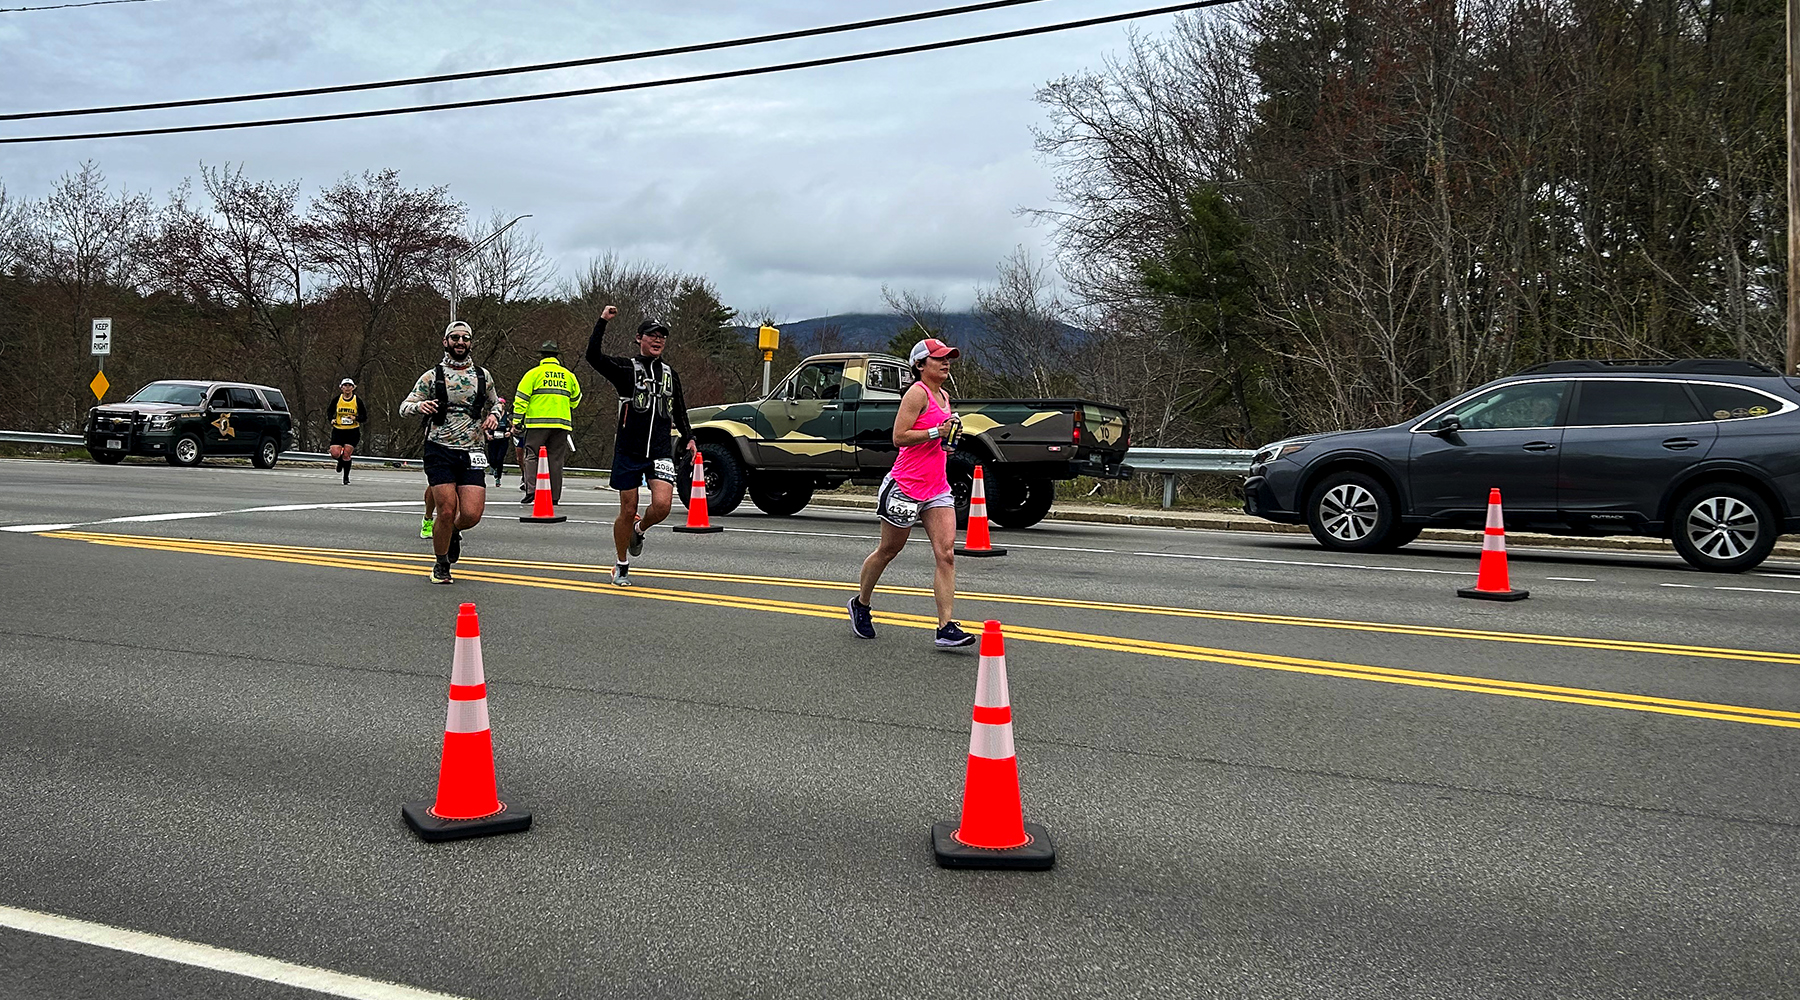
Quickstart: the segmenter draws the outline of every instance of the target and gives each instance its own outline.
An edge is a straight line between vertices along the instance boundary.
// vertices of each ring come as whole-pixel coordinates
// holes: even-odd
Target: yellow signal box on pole
[[[770,366],[775,353],[779,346],[780,331],[775,327],[766,324],[759,327],[758,346],[762,353],[764,362],[763,385],[764,396],[767,397],[770,391]]]

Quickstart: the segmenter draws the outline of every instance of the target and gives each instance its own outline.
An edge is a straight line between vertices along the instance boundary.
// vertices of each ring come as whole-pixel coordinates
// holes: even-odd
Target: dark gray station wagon
[[[1780,533],[1800,530],[1800,380],[1744,361],[1694,359],[1671,362],[1570,361],[1540,365],[1472,390],[1393,427],[1304,436],[1276,442],[1257,451],[1245,487],[1245,511],[1278,522],[1305,523],[1323,546],[1352,552],[1390,549],[1412,542],[1426,526],[1480,526],[1490,488],[1501,489],[1507,527],[1567,535],[1637,534],[1669,537],[1687,562],[1703,570],[1738,572],[1763,562]]]
[[[163,456],[171,465],[196,466],[206,457],[249,457],[257,468],[271,468],[291,442],[292,420],[286,399],[278,389],[254,384],[199,381],[161,381],[148,384],[124,402],[92,407],[84,433],[86,447],[97,463],[116,464],[129,455]]]

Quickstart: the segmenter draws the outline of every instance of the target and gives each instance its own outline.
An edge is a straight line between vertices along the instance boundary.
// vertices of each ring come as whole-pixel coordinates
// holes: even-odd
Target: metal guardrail
[[[13,443],[63,446],[77,448],[85,447],[85,436],[77,434],[61,434],[0,430],[0,443]],[[422,468],[422,459],[356,455],[352,460],[354,464],[400,468]],[[327,453],[284,451],[280,457],[287,460],[333,464],[335,459]],[[565,467],[564,472],[601,474],[609,470],[572,467]]]
[[[1141,472],[1159,474],[1163,477],[1163,494],[1162,505],[1165,509],[1173,506],[1177,474],[1202,473],[1240,475],[1248,472],[1253,451],[1234,449],[1200,449],[1132,448],[1127,451],[1126,463]]]
[[[1136,471],[1161,475],[1163,479],[1163,508],[1173,505],[1176,477],[1181,474],[1242,474],[1248,471],[1253,450],[1225,449],[1130,448],[1124,461]],[[78,434],[57,434],[0,430],[0,442],[83,447],[86,438]],[[352,459],[355,464],[404,468],[422,467],[421,459],[357,455]],[[327,453],[283,452],[282,457],[291,460],[328,463],[334,461]],[[566,472],[600,474],[608,470],[568,467]]]
[[[81,435],[57,434],[0,430],[0,442],[48,445],[62,445],[78,447],[84,445],[84,439]]]

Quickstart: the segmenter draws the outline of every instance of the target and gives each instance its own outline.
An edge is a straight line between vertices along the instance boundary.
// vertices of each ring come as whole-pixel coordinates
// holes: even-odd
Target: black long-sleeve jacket
[[[672,458],[677,450],[684,451],[693,435],[679,377],[671,366],[661,358],[609,356],[602,351],[602,342],[607,324],[605,319],[597,319],[585,356],[589,364],[614,387],[620,396],[616,445],[616,453],[641,458]],[[680,433],[679,441],[673,440],[676,428]]]

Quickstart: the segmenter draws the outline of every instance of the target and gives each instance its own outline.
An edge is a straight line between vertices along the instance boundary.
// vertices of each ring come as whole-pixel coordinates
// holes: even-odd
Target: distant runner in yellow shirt
[[[356,394],[354,381],[346,376],[339,384],[340,397],[333,401],[329,453],[336,461],[344,486],[349,484],[352,459],[356,448],[360,443],[360,429],[366,417],[365,405]]]

